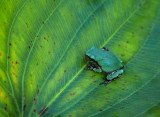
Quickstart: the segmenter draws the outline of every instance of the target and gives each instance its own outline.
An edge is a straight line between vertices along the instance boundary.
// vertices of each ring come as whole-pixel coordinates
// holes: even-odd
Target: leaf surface
[[[66,117],[70,116],[75,117],[95,116],[100,117],[112,116],[127,117],[131,114],[134,116],[145,116],[149,115],[158,116],[157,106],[160,102],[160,53],[160,20],[159,10],[160,0],[149,0],[98,0],[19,0],[7,1],[1,0],[0,3],[0,63],[0,115],[5,117],[10,116],[30,117],[45,116],[49,116]],[[92,46],[99,48],[105,47],[114,52],[123,60],[125,68],[125,73],[118,79],[105,86],[99,85],[107,75],[100,73],[96,73],[91,71],[85,70],[86,65],[85,52]]]

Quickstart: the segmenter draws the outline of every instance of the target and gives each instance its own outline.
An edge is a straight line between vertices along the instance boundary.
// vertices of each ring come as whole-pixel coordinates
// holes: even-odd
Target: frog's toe
[[[99,84],[100,85],[104,84],[105,85],[109,84],[111,81],[109,80],[107,80]]]
[[[105,47],[102,48],[106,51],[109,51],[109,49]]]
[[[91,70],[95,69],[91,66],[89,66],[84,69],[86,70]]]

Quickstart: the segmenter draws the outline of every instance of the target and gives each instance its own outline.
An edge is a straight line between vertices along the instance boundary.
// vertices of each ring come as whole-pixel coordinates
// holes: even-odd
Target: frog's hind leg
[[[117,79],[121,76],[121,74],[119,75],[115,78],[111,80],[106,80],[106,79],[105,77],[104,79],[105,81],[99,84],[99,85],[103,85],[102,84],[106,85],[113,81]]]
[[[109,49],[105,47],[102,48],[106,51],[109,51]]]

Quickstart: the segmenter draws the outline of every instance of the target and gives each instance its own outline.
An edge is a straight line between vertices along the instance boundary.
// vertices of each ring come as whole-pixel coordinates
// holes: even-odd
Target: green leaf
[[[54,116],[59,117],[82,117],[86,116],[109,117],[116,116],[120,117],[137,116],[159,116],[160,90],[160,46],[160,11],[159,9],[160,1],[158,0],[76,0],[0,0],[0,91],[0,116],[7,117],[7,116],[20,117]],[[92,45],[98,48],[107,47],[111,51],[115,52],[123,60],[125,68],[125,73],[118,79],[105,86],[99,85],[107,75],[100,73],[96,73],[91,71],[85,70],[86,64],[85,53]]]

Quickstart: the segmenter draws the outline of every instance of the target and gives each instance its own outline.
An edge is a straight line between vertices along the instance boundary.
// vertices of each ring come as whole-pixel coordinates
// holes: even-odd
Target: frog
[[[89,70],[93,70],[92,71],[106,74],[106,77],[104,78],[104,82],[100,83],[100,85],[103,84],[107,85],[109,83],[120,77],[124,72],[124,67],[123,62],[119,56],[105,47],[104,47],[101,49],[99,49],[94,46],[91,47],[91,48],[86,51],[85,55],[88,60],[88,63],[86,63],[88,67],[85,69]]]

